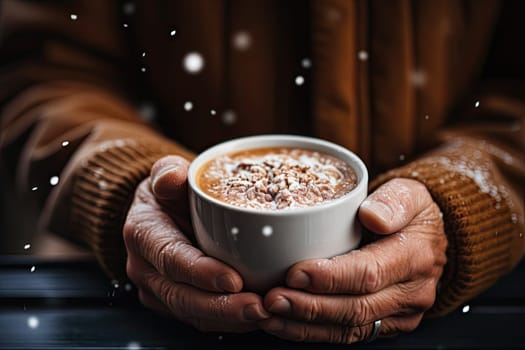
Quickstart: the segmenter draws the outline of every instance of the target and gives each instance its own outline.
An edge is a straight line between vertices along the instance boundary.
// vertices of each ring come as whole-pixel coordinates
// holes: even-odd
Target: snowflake
[[[184,57],[183,62],[183,66],[186,71],[187,72],[191,74],[196,74],[200,72],[203,68],[204,66],[204,60],[201,54],[196,52],[190,52]]]
[[[57,176],[52,176],[49,181],[52,187],[53,186],[54,186],[58,184],[59,182],[59,177]]]
[[[295,84],[299,86],[303,85],[305,81],[304,77],[300,75],[298,75],[295,79]]]
[[[310,68],[312,65],[312,64],[311,60],[307,58],[303,58],[301,62],[302,67],[306,69]]]
[[[248,32],[244,31],[239,31],[233,35],[232,41],[233,47],[240,51],[244,51],[247,50],[251,46],[252,40],[251,36]]]
[[[266,237],[268,237],[272,235],[273,233],[273,227],[269,225],[264,225],[262,229],[262,234]]]
[[[362,61],[367,61],[369,56],[367,51],[363,50],[360,50],[358,53],[358,59]]]
[[[184,110],[187,111],[191,111],[193,108],[193,103],[190,101],[186,101],[184,104]]]

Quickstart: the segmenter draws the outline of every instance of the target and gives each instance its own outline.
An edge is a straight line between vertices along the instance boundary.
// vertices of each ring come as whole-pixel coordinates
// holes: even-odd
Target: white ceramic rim
[[[351,200],[354,195],[362,191],[366,194],[367,188],[363,189],[361,188],[368,186],[368,174],[366,166],[358,156],[349,150],[341,146],[331,142],[317,138],[302,136],[282,134],[270,134],[266,135],[262,135],[243,137],[226,141],[211,147],[198,155],[192,162],[188,170],[188,182],[191,189],[198,195],[210,202],[216,205],[228,209],[248,213],[255,215],[278,216],[303,215],[308,213],[326,209],[347,200]],[[281,210],[262,209],[254,208],[248,208],[237,206],[223,202],[207,194],[198,187],[195,178],[200,167],[210,160],[220,155],[234,152],[267,147],[299,147],[316,151],[316,150],[316,146],[327,150],[317,150],[338,157],[332,153],[339,152],[350,158],[360,169],[354,169],[358,178],[358,183],[351,191],[340,197],[329,202],[307,207],[292,208]],[[250,143],[256,141],[267,141],[272,143],[267,146],[255,145],[250,147]],[[295,142],[302,144],[299,146],[285,143],[292,143]],[[233,145],[239,144],[237,150]],[[353,163],[348,165],[354,167]],[[313,147],[308,148],[308,144]]]

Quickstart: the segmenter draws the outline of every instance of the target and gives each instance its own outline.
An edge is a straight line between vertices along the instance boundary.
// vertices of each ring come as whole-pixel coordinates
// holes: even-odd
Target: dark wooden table
[[[204,334],[171,319],[156,315],[140,306],[135,297],[135,292],[130,285],[114,287],[104,276],[93,261],[43,261],[26,257],[0,257],[0,349],[210,349],[348,349],[348,347],[324,344],[299,344],[282,341],[261,332],[239,335],[213,333]],[[351,348],[382,349],[388,348],[411,349],[425,349],[508,348],[525,349],[525,263],[522,263],[512,274],[504,278],[494,287],[469,303],[469,311],[464,313],[461,309],[441,319],[424,321],[416,331],[390,339],[381,339],[366,345],[356,345]],[[36,269],[31,272],[32,265]]]

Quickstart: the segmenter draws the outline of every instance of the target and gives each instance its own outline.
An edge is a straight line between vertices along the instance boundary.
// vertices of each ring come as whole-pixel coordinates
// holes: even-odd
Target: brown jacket
[[[297,1],[138,1],[126,3],[87,0],[64,3],[8,1],[0,2],[0,102],[2,106],[1,146],[6,169],[12,170],[18,188],[37,197],[42,206],[41,221],[46,228],[92,247],[104,269],[114,276],[122,276],[125,257],[120,230],[135,187],[147,174],[152,163],[164,154],[177,153],[188,157],[219,141],[238,136],[278,132],[307,134],[331,140],[357,152],[366,161],[375,180],[371,189],[393,177],[412,177],[424,183],[442,210],[449,242],[447,263],[433,313],[444,314],[484,290],[515,266],[525,252],[524,204],[525,162],[524,152],[525,86],[522,79],[482,82],[483,65],[499,18],[504,12],[496,1],[325,0]],[[181,65],[188,52],[199,52],[205,63],[199,74],[188,74]],[[298,74],[304,77],[304,85],[293,84]],[[311,60],[311,68],[300,65],[304,57]],[[59,176],[59,183],[50,185],[51,176]],[[190,111],[183,108],[186,101],[194,103]]]

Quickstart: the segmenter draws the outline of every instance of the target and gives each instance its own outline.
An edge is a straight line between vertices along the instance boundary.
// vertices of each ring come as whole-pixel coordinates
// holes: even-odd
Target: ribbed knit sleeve
[[[446,264],[435,304],[427,315],[436,316],[448,313],[494,284],[497,279],[511,270],[522,257],[525,245],[523,215],[523,204],[510,185],[503,180],[489,153],[465,140],[459,140],[454,143],[411,163],[404,167],[392,170],[376,179],[372,184],[372,190],[388,180],[398,177],[415,179],[425,184],[431,195],[442,211],[448,243]]]
[[[180,154],[180,150],[169,146],[169,144],[146,142],[133,139],[120,139],[102,143],[94,153],[87,159],[83,160],[73,180],[71,223],[70,237],[83,242],[91,248],[103,269],[114,279],[121,280],[125,277],[125,268],[126,256],[122,236],[122,227],[135,190],[139,183],[148,176],[153,163],[164,155],[171,154]]]

